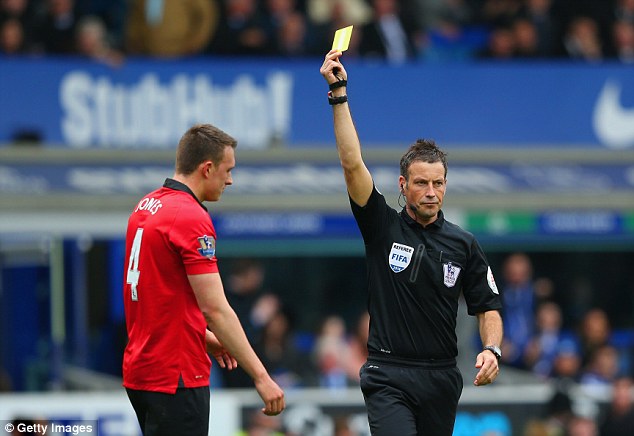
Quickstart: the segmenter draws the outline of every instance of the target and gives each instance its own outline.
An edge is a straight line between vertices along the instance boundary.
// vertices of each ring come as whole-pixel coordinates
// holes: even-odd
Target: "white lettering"
[[[152,198],[143,198],[139,203],[136,208],[134,212],[141,210],[148,211],[154,216],[162,206],[162,204],[160,200]]]
[[[69,433],[73,435],[78,435],[84,433],[93,433],[93,425],[69,425],[57,424],[53,423],[51,427],[52,432],[56,434],[59,433]]]
[[[88,146],[93,138],[93,131],[94,127],[91,120],[90,95],[93,85],[91,78],[86,73],[78,72],[73,72],[64,78],[61,85],[60,94],[61,105],[66,114],[63,118],[61,128],[64,139],[69,144],[78,148]]]
[[[211,122],[235,136],[241,146],[249,148],[265,148],[274,141],[284,140],[290,131],[292,95],[292,78],[288,73],[278,72],[270,74],[263,85],[256,84],[252,76],[244,75],[238,76],[232,85],[225,87],[214,86],[209,75],[199,74],[193,77],[178,73],[167,83],[162,83],[156,74],[148,73],[132,84],[116,83],[113,78],[104,76],[94,77],[85,72],[74,71],[63,77],[60,89],[60,103],[64,114],[61,123],[61,129],[64,140],[76,148],[92,146],[125,148],[130,147],[173,148],[183,132],[193,124],[201,122]]]
[[[47,431],[48,425],[40,424],[30,424],[20,423],[17,425],[17,429],[19,433],[29,433],[40,434],[44,435]]]

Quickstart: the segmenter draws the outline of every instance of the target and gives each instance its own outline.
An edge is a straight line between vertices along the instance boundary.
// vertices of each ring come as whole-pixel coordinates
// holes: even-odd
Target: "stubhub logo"
[[[105,76],[95,77],[83,71],[72,71],[62,78],[60,88],[60,104],[62,109],[61,130],[64,141],[77,149],[92,146],[125,148],[134,147],[161,148],[174,148],[183,133],[193,124],[209,122],[235,136],[241,146],[248,148],[263,148],[275,141],[281,141],[287,136],[290,129],[293,79],[289,73],[275,72],[268,75],[263,85],[257,85],[250,75],[239,75],[231,85],[224,87],[214,85],[209,75],[201,74],[190,76],[183,74],[174,75],[168,82],[161,82],[155,73],[146,73],[136,83],[128,84],[118,83]]]

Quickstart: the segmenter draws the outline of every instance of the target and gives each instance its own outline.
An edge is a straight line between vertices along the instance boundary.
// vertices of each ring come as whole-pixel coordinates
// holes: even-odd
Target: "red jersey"
[[[206,208],[199,202],[186,185],[168,178],[163,187],[147,195],[139,202],[129,218],[126,236],[126,256],[123,291],[127,330],[129,342],[125,350],[123,364],[123,385],[130,389],[175,393],[181,376],[185,387],[200,387],[209,385],[211,361],[206,351],[205,340],[206,323],[186,275],[219,272],[215,255],[215,229]]]

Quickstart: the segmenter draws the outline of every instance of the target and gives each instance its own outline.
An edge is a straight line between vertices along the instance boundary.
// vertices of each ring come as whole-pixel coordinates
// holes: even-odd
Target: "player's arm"
[[[199,306],[209,327],[226,350],[235,358],[238,363],[251,377],[254,381],[256,388],[266,406],[261,410],[268,415],[277,415],[285,408],[284,392],[272,379],[249,343],[245,333],[237,316],[227,301],[219,273],[206,273],[208,274],[187,275],[196,297]]]
[[[496,310],[491,310],[486,312],[478,313],[477,315],[481,340],[484,346],[494,346],[499,347],[503,338],[503,325],[500,313]],[[491,351],[485,349],[477,355],[475,367],[480,369],[475,379],[474,385],[479,386],[485,385],[493,382],[496,378],[499,372],[499,366],[498,357]]]
[[[339,158],[341,163],[348,192],[352,200],[360,206],[365,206],[373,188],[373,183],[371,175],[362,158],[361,147],[357,132],[353,122],[348,102],[339,104],[333,105],[334,129]],[[326,56],[320,72],[329,85],[342,80],[347,80],[347,73],[340,61],[341,52],[332,50]],[[343,86],[332,90],[332,96],[337,97],[347,95],[347,87]]]
[[[205,339],[206,348],[207,352],[213,356],[221,367],[230,370],[234,370],[237,366],[237,362],[235,358],[228,352],[220,342],[216,336],[211,331],[207,329]]]

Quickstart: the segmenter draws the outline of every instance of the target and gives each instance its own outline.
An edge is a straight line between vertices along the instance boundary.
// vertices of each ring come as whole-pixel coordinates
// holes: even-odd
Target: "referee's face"
[[[420,161],[415,161],[410,166],[408,170],[409,177],[407,181],[400,175],[400,181],[403,186],[403,194],[406,200],[406,205],[407,211],[411,217],[421,224],[426,225],[435,221],[439,211],[441,209],[446,188],[445,170],[442,162],[431,163]]]

